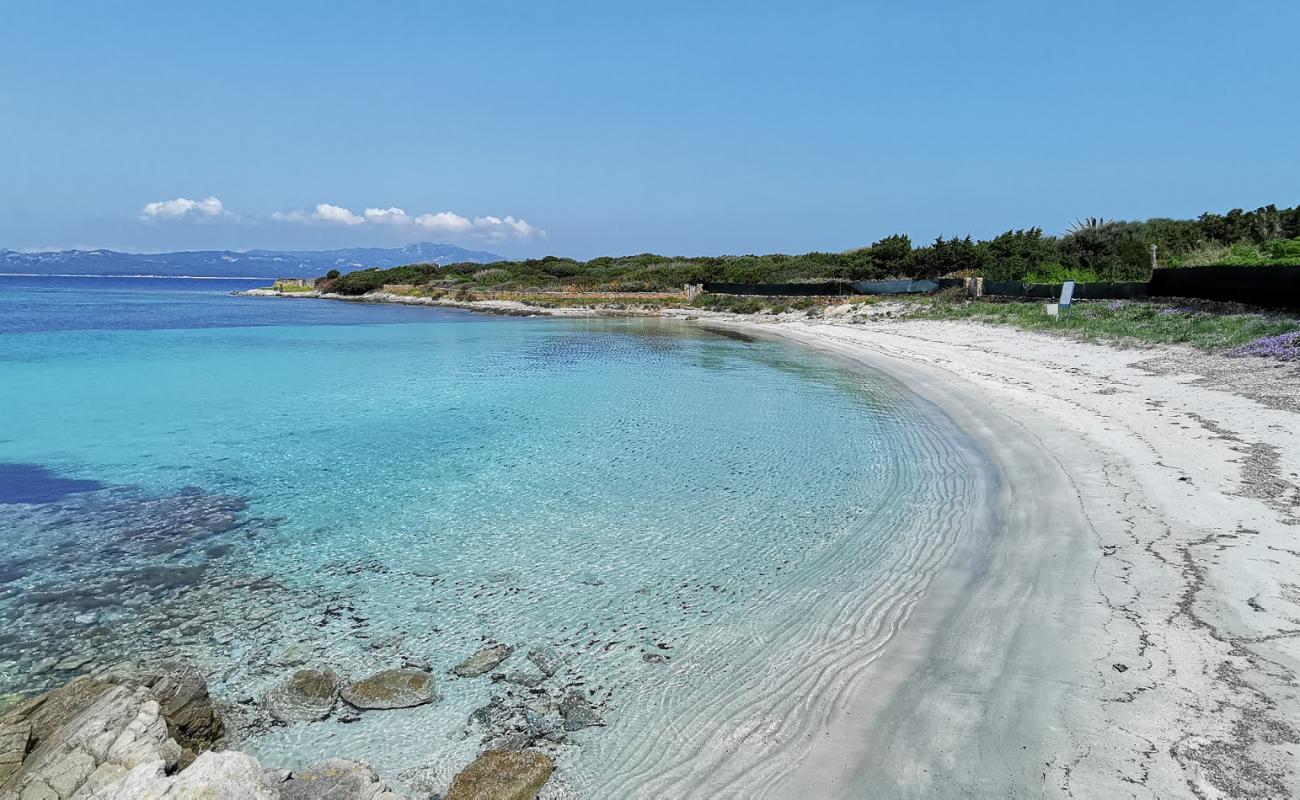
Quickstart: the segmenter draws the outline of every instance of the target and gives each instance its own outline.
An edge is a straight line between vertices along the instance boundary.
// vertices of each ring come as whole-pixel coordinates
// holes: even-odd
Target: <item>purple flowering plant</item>
[[[1262,338],[1224,352],[1229,357],[1256,356],[1283,360],[1300,360],[1300,330]]]

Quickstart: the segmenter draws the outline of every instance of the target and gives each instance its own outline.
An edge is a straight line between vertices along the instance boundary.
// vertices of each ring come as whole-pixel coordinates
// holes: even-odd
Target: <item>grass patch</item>
[[[283,293],[306,293],[315,291],[315,286],[286,285],[276,286],[277,290]]]
[[[679,295],[656,293],[601,293],[573,294],[542,292],[503,292],[477,291],[474,298],[480,300],[505,300],[521,302],[533,306],[548,308],[610,308],[615,309],[638,308],[660,308],[685,305],[685,298]]]
[[[844,302],[865,302],[864,298],[848,298],[833,296],[799,297],[789,297],[773,296],[768,297],[714,294],[707,293],[699,295],[691,305],[706,310],[746,314],[768,313],[777,314],[795,311],[806,311],[811,315],[818,312],[826,306]]]
[[[970,301],[944,304],[933,304],[924,309],[918,308],[918,317],[937,319],[964,320],[1060,333],[1088,341],[1102,341],[1122,344],[1147,343],[1182,343],[1209,351],[1237,347],[1259,339],[1300,330],[1300,318],[1279,315],[1253,314],[1219,314],[1154,303],[1122,301],[1078,301],[1060,320],[1046,316],[1042,303]]]
[[[1058,264],[1053,264],[1040,267],[1027,273],[1023,279],[1024,283],[1053,284],[1060,284],[1070,280],[1079,283],[1093,283],[1102,282],[1101,276],[1094,270],[1063,266]]]

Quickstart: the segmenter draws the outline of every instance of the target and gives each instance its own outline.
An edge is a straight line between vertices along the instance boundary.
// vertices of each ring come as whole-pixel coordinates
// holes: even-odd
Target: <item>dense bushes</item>
[[[1156,245],[1162,265],[1195,266],[1214,264],[1300,264],[1300,207],[1280,210],[1271,205],[1248,212],[1237,209],[1223,215],[1205,214],[1195,220],[1152,219],[1142,222],[1107,221],[1096,217],[1079,221],[1060,237],[1046,236],[1040,228],[1014,229],[982,242],[966,237],[939,238],[929,245],[915,247],[907,235],[887,236],[868,247],[842,252],[695,257],[672,257],[648,253],[619,257],[603,257],[584,262],[552,256],[491,264],[417,265],[349,273],[330,281],[328,290],[350,295],[364,294],[387,284],[414,284],[446,289],[538,290],[667,291],[702,282],[763,283],[900,278],[916,279],[981,274],[993,282],[1044,278],[1113,281],[1145,280],[1150,274],[1150,245]]]

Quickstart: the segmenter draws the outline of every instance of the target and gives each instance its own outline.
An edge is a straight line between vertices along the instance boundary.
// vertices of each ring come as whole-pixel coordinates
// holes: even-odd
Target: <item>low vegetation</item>
[[[702,294],[691,305],[705,310],[747,314],[767,313],[777,314],[793,311],[808,311],[819,308],[833,302],[842,302],[843,298],[821,297],[766,297]]]
[[[1255,342],[1300,331],[1300,319],[1283,315],[1244,313],[1223,313],[1191,306],[1173,306],[1150,302],[1114,301],[1079,301],[1059,318],[1049,318],[1040,302],[1008,302],[968,301],[964,302],[935,302],[920,307],[919,315],[934,319],[951,319],[1010,325],[1024,329],[1052,331],[1091,341],[1104,341],[1124,344],[1143,343],[1182,343],[1208,350],[1239,348]]]
[[[361,295],[389,284],[410,284],[425,292],[459,290],[531,293],[554,291],[658,292],[679,291],[684,284],[707,282],[765,283],[984,275],[987,280],[1055,283],[1069,279],[1083,282],[1147,280],[1151,271],[1150,246],[1156,245],[1161,263],[1174,266],[1300,264],[1300,207],[1279,209],[1271,205],[1251,211],[1234,210],[1224,214],[1204,214],[1194,220],[1155,219],[1139,222],[1110,221],[1098,218],[1079,220],[1061,237],[1046,235],[1040,228],[1014,229],[979,242],[968,236],[942,237],[918,247],[904,234],[888,236],[867,247],[842,252],[684,257],[644,254],[579,261],[555,256],[490,264],[415,265],[334,274],[321,279],[320,288],[346,295]]]

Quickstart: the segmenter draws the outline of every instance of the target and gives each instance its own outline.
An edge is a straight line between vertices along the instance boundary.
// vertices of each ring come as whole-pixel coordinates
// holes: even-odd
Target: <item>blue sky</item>
[[[1076,217],[1194,216],[1204,210],[1300,203],[1300,47],[1300,2],[1234,3],[861,2],[857,3],[328,3],[2,3],[0,14],[0,249],[105,246],[127,249],[320,247],[444,240],[510,255],[691,254],[847,249],[901,231],[919,240],[1037,225],[1056,233]]]

